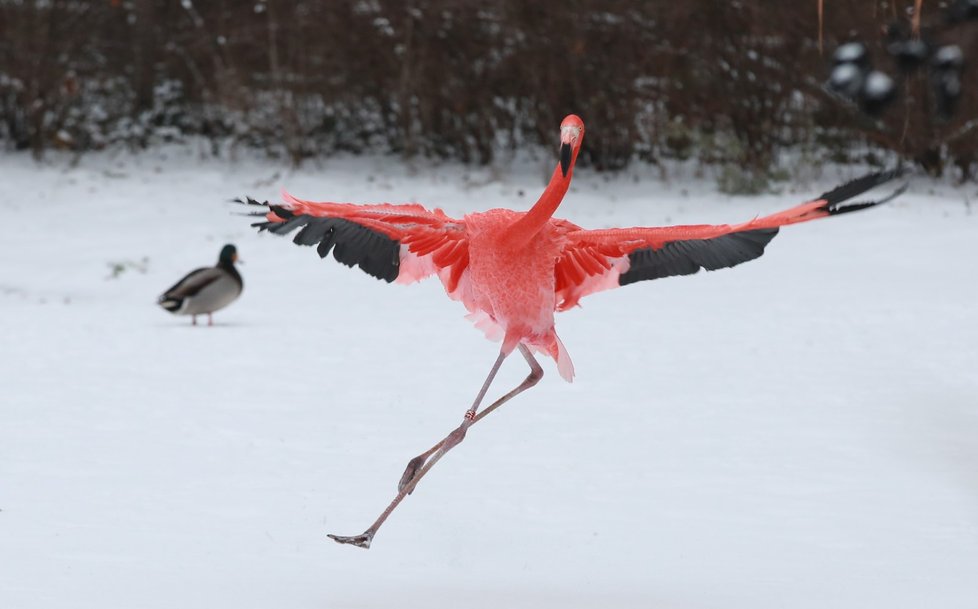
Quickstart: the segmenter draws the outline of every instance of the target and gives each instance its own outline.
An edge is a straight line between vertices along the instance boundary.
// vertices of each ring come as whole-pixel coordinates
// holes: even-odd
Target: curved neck
[[[570,185],[577,154],[577,150],[575,150],[565,177],[562,173],[559,164],[556,168],[547,187],[533,207],[509,228],[508,239],[511,246],[519,247],[529,242],[548,222],[558,208]]]

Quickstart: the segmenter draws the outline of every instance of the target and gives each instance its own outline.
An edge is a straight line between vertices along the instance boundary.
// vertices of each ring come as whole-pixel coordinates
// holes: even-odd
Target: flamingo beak
[[[573,160],[574,147],[579,144],[581,129],[571,126],[563,127],[562,125],[561,132],[559,158],[560,166],[563,177],[567,177],[569,171]]]
[[[560,147],[559,160],[561,170],[563,177],[566,177],[572,160],[572,147],[570,143],[566,142],[562,142]]]

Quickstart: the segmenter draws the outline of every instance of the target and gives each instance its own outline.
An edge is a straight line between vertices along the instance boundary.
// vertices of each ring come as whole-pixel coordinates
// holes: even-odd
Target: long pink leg
[[[403,499],[412,492],[418,483],[445,454],[464,439],[467,429],[476,422],[515,396],[538,383],[544,374],[542,368],[526,347],[521,344],[518,347],[532,369],[525,381],[477,415],[476,412],[480,404],[507,354],[501,352],[473,404],[466,412],[462,424],[432,448],[410,462],[399,486],[399,491],[393,500],[377,519],[363,534],[355,536],[340,536],[331,534],[327,536],[340,543],[353,545],[367,549],[377,531]]]
[[[520,343],[518,347],[531,369],[530,373],[521,384],[494,402],[472,419],[468,426],[473,425],[480,420],[517,395],[537,384],[543,378],[543,369],[527,348]],[[402,490],[414,480],[415,476],[430,456],[443,447],[449,438],[445,438],[423,453],[412,459],[407,466],[398,485],[398,491]]]

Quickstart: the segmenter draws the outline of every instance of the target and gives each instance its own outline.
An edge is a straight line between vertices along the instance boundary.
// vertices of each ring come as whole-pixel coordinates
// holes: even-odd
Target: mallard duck
[[[185,276],[158,298],[158,304],[169,312],[178,315],[192,315],[192,325],[196,325],[196,315],[208,314],[208,325],[213,325],[212,313],[225,307],[238,298],[243,288],[243,281],[234,264],[238,259],[236,247],[228,243],[222,249],[216,266],[196,269]]]

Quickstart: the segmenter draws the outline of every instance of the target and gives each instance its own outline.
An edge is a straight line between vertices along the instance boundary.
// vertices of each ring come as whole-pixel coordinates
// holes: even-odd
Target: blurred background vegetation
[[[689,159],[731,168],[729,189],[749,191],[779,172],[779,153],[789,151],[813,162],[873,161],[893,153],[934,173],[972,180],[978,168],[978,89],[968,65],[959,110],[949,121],[936,118],[926,70],[900,83],[900,98],[880,118],[868,117],[824,89],[834,47],[851,39],[865,41],[878,67],[890,66],[884,33],[887,26],[909,27],[917,4],[924,20],[947,8],[934,0],[825,0],[820,12],[818,0],[649,0],[207,0],[0,0],[0,147],[42,154],[49,149],[85,151],[116,145],[139,147],[196,136],[208,137],[215,155],[233,147],[249,147],[296,162],[341,151],[430,156],[482,164],[522,147],[555,145],[556,126],[566,113],[580,113],[589,129],[581,162],[612,171],[637,160]],[[974,27],[935,29],[934,43],[959,43],[967,57],[976,57],[978,30]]]

